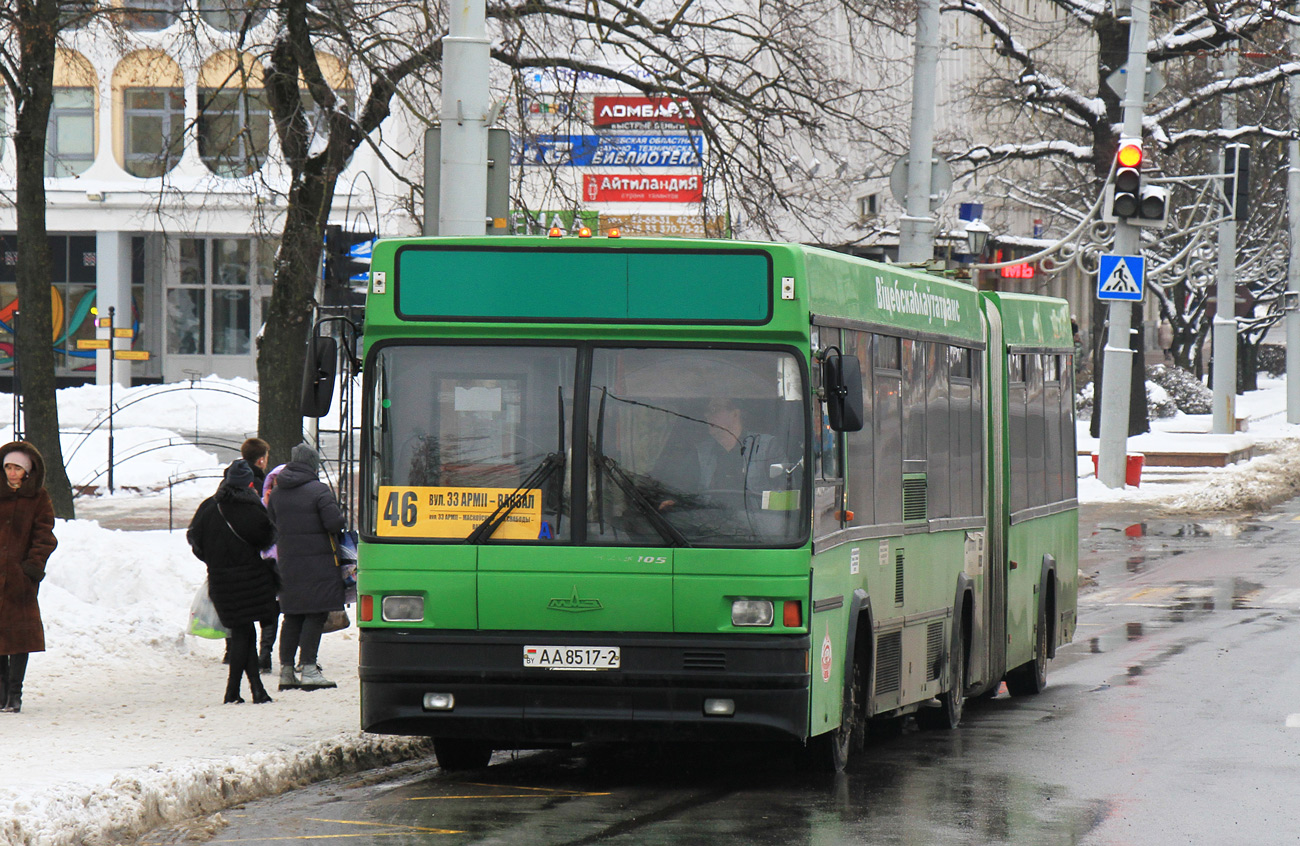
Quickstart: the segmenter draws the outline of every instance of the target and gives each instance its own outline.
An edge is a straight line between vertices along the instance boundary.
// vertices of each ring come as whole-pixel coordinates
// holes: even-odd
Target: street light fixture
[[[991,235],[991,229],[978,218],[967,222],[964,230],[970,254],[978,261],[983,254]]]

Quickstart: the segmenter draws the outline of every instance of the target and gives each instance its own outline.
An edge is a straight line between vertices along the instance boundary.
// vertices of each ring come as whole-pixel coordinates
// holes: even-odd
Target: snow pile
[[[1300,495],[1300,442],[1290,440],[1278,444],[1276,451],[1241,464],[1219,469],[1207,479],[1208,483],[1199,485],[1194,489],[1176,496],[1169,504],[1171,510],[1190,512],[1235,511],[1259,511]]]

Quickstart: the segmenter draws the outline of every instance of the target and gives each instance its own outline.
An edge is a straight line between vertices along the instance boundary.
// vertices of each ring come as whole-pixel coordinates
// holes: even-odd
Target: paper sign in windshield
[[[421,487],[381,486],[379,490],[379,515],[375,533],[381,537],[433,538],[465,538],[501,505],[510,502],[514,496],[513,507],[492,535],[493,539],[537,539],[542,529],[541,489],[519,491],[509,488]]]

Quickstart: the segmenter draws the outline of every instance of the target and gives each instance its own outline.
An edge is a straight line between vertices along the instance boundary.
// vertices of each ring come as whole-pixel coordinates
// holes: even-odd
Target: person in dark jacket
[[[23,687],[29,653],[45,651],[44,633],[38,602],[38,585],[45,575],[48,558],[57,545],[53,530],[55,520],[51,499],[44,487],[45,469],[43,457],[33,445],[19,440],[0,447],[0,461],[3,465],[4,483],[0,485],[0,712],[17,713],[21,711]]]
[[[241,703],[241,677],[247,676],[254,704],[272,701],[260,679],[257,657],[254,622],[271,616],[277,611],[275,578],[272,565],[261,557],[260,551],[273,543],[274,530],[255,489],[254,474],[245,460],[237,459],[227,468],[223,481],[215,494],[201,503],[188,529],[187,538],[195,555],[207,565],[210,597],[222,623],[229,629],[229,667],[224,703]]]
[[[327,680],[317,665],[317,656],[322,630],[329,612],[344,610],[344,587],[331,539],[347,525],[344,513],[333,493],[318,477],[320,459],[315,450],[305,443],[292,448],[289,462],[279,474],[268,502],[268,512],[276,530],[277,558],[282,583],[280,601],[283,616],[279,652],[281,668],[279,689],[315,689],[336,687],[335,682]],[[295,674],[295,653],[300,651],[301,680]]]
[[[269,462],[269,443],[259,437],[250,437],[241,444],[241,456],[248,464],[254,475],[254,488],[265,503],[265,487]],[[257,621],[260,632],[258,655],[259,668],[262,673],[270,673],[272,669],[272,652],[276,638],[279,624],[278,608],[277,613],[270,617]],[[229,640],[227,640],[227,648],[223,663],[229,664]]]

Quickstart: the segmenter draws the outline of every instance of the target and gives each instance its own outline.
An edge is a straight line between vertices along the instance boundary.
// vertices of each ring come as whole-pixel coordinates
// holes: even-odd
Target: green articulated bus
[[[956,727],[966,697],[1042,690],[1050,657],[1075,634],[1077,600],[1077,509],[1071,322],[1065,301],[985,291],[906,269],[792,244],[638,238],[389,239],[376,244],[365,311],[359,497],[359,595],[361,722],[367,732],[431,736],[443,767],[485,766],[493,750],[586,741],[689,740],[793,741],[809,746],[816,761],[837,770],[861,744],[869,721],[914,714],[926,725]]]

